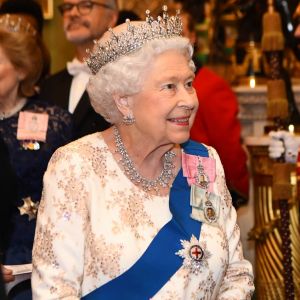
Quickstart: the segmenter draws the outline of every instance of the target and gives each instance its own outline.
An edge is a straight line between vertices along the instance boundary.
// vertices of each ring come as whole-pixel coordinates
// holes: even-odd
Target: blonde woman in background
[[[12,208],[9,223],[1,237],[3,241],[1,250],[2,256],[1,263],[5,265],[17,265],[31,263],[32,249],[37,213],[42,190],[42,179],[50,157],[57,148],[72,140],[72,124],[70,115],[62,109],[39,100],[36,96],[36,85],[41,76],[43,68],[43,44],[36,31],[26,20],[16,15],[0,15],[0,133],[8,154],[8,161],[12,170],[16,188],[16,199],[12,200],[4,195],[2,201],[11,202]],[[30,282],[24,282],[14,288],[11,295],[11,299],[31,299]],[[16,279],[12,276],[12,267],[3,268],[5,282]]]

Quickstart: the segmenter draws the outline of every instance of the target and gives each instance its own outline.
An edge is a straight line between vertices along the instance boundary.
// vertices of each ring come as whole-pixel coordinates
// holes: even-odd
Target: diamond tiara
[[[6,30],[10,32],[20,32],[27,33],[31,35],[35,36],[37,32],[29,22],[20,17],[16,15],[5,14],[5,15],[0,16],[0,28],[4,28]]]
[[[129,19],[126,20],[127,30],[116,35],[110,27],[111,38],[104,43],[101,43],[101,39],[94,42],[95,44],[92,51],[87,50],[87,58],[84,60],[94,75],[105,65],[116,60],[122,56],[133,52],[141,48],[146,42],[156,39],[169,38],[181,36],[182,32],[182,21],[179,15],[180,11],[178,10],[175,16],[169,17],[166,4],[163,7],[163,16],[158,16],[156,20],[151,16],[149,10],[146,11],[146,21],[138,23],[134,26]]]

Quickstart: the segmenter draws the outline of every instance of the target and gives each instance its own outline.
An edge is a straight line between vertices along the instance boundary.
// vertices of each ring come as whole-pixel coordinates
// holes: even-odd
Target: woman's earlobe
[[[128,97],[126,96],[124,97],[120,97],[120,99],[119,100],[121,105],[128,107]]]
[[[26,75],[25,71],[19,70],[17,74],[17,77],[19,81],[21,81],[25,79]]]
[[[118,109],[123,116],[126,116],[131,113],[131,109],[129,105],[128,97],[126,96],[113,95],[113,98]]]
[[[128,106],[128,97],[125,96],[113,95],[113,98],[119,110],[122,108],[127,108]]]

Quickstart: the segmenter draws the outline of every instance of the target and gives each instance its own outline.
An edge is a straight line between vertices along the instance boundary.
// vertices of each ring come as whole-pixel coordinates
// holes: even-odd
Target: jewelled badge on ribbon
[[[212,191],[212,185],[215,180],[216,172],[216,166],[215,159],[210,157],[202,157],[200,156],[187,154],[183,152],[182,155],[182,162],[183,174],[187,179],[189,185],[195,185],[199,187],[208,191]]]
[[[215,160],[210,157],[205,157],[194,155],[190,155],[183,152],[182,155],[182,162],[183,174],[187,179],[188,184],[191,186],[190,197],[190,204],[192,208],[191,218],[201,222],[212,223],[217,220],[218,213],[214,203],[212,203],[213,185],[216,176],[215,167]],[[193,234],[190,240],[181,240],[182,249],[176,252],[175,254],[183,258],[183,267],[187,269],[192,273],[196,275],[202,272],[208,265],[207,259],[212,255],[205,249],[205,243],[201,246],[199,241]]]
[[[191,188],[190,201],[190,205],[192,206],[192,210],[191,217],[196,220],[213,225],[217,225],[217,221],[219,216],[220,204],[220,197],[211,192],[209,193],[202,189],[192,184]]]
[[[216,173],[216,168],[215,159],[210,157],[203,157],[182,153],[183,174],[187,179],[188,182],[191,187],[191,191],[190,202],[192,209],[191,217],[196,220],[203,222],[212,224],[216,222],[219,215],[219,207],[220,197],[212,193],[213,189],[213,182],[215,181]]]

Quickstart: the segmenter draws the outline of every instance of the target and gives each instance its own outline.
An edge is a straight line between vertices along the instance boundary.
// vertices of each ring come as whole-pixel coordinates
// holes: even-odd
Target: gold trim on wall
[[[38,1],[40,4],[42,8],[43,12],[44,19],[52,19],[53,17],[53,0],[38,0]]]

